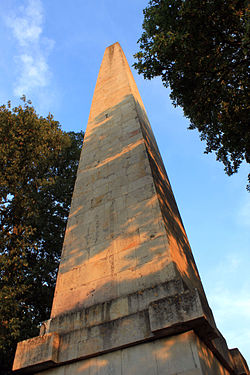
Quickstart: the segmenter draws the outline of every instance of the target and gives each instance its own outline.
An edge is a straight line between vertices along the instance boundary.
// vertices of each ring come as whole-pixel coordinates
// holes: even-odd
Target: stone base
[[[197,289],[187,290],[179,279],[120,298],[76,312],[56,317],[44,323],[41,328],[40,336],[18,343],[13,370],[21,374],[35,374],[45,370],[49,374],[120,374],[119,368],[123,369],[122,375],[135,373],[140,374],[202,374],[247,374],[240,354],[234,350],[231,354],[224,339],[208,316],[206,304],[204,305]],[[145,362],[144,369],[140,373],[140,366],[132,372],[131,367],[136,360],[136,356],[141,357],[138,363]],[[159,372],[157,369],[166,367],[166,372]],[[100,370],[91,370],[100,366]]]
[[[37,375],[138,375],[228,375],[231,373],[226,370],[214,356],[212,352],[206,347],[193,331],[166,338],[162,338],[151,342],[144,343],[98,356],[94,358],[87,359],[38,373]]]

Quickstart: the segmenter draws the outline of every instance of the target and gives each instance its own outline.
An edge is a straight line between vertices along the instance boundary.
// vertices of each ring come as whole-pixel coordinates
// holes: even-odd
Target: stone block
[[[128,297],[122,297],[124,298],[119,298],[115,300],[110,303],[109,314],[110,320],[115,320],[124,316],[129,315],[129,304]]]
[[[199,358],[197,350],[196,341],[196,336],[193,331],[183,333],[163,340],[159,340],[155,341],[154,350],[154,354],[156,358],[158,371],[158,375],[184,375],[189,374],[196,375],[202,375]]]
[[[188,291],[153,302],[149,305],[149,314],[150,324],[152,332],[171,334],[181,331],[187,331],[191,329],[194,329],[201,334],[201,336],[205,335],[206,337],[215,338],[217,337],[217,333],[213,327],[210,324],[206,315],[197,289]]]
[[[59,335],[56,333],[50,333],[43,336],[36,337],[28,340],[26,340],[18,343],[15,357],[13,365],[13,371],[21,369],[28,371],[31,366],[33,370],[39,371],[40,370],[45,369],[58,362]]]

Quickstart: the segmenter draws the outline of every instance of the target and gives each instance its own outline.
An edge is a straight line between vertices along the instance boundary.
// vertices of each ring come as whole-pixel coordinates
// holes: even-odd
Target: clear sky
[[[0,43],[1,47],[0,60],[0,104],[6,104],[9,99],[14,104],[20,104],[18,99],[23,93],[32,101],[39,114],[46,115],[51,112],[65,130],[85,130],[96,80],[105,48],[119,40],[131,67],[134,61],[133,54],[137,52],[137,41],[142,31],[143,9],[147,6],[148,0],[0,0]],[[187,130],[188,120],[184,118],[181,110],[173,107],[169,98],[169,91],[163,87],[160,79],[146,81],[132,69],[136,81],[145,106],[168,173],[210,305],[214,313],[218,327],[227,340],[229,348],[238,347],[250,364],[250,259],[249,255],[250,231],[250,198],[245,188],[247,180],[247,166],[243,165],[237,175],[229,177],[225,174],[221,163],[216,162],[214,155],[203,155],[204,147],[196,131]]]

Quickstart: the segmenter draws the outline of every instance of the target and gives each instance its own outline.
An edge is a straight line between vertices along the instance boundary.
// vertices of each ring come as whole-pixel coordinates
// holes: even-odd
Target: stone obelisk
[[[204,292],[168,178],[140,96],[128,64],[118,42],[106,49],[98,77],[92,103],[67,226],[50,320],[42,324],[40,336],[18,344],[13,369],[22,373],[50,375],[134,375],[178,375],[217,375],[242,374],[247,372],[247,365],[238,350],[229,351],[226,343],[216,326]]]

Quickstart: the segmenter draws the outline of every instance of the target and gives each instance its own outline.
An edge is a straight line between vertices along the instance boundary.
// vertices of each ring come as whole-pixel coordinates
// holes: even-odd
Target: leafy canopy
[[[248,122],[249,113],[248,98],[249,76],[248,70],[247,49],[249,42],[249,11],[246,0],[151,0],[148,7],[144,11],[143,33],[139,41],[140,51],[135,55],[137,62],[133,65],[147,80],[160,75],[164,85],[171,88],[171,98],[175,106],[181,106],[186,117],[190,119],[189,129],[198,129],[201,139],[206,141],[206,153],[214,151],[218,160],[224,163],[226,173],[230,175],[236,172],[244,158],[249,164],[250,160],[250,134]]]
[[[47,118],[38,116],[30,102],[26,102],[24,97],[24,104],[12,109],[10,104],[0,106],[0,113],[0,285],[0,374],[7,374],[11,367],[15,350],[16,342],[37,335],[37,327],[41,321],[48,319],[54,291],[56,275],[70,203],[84,133],[63,132],[58,122],[54,120],[50,113]]]

